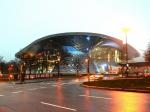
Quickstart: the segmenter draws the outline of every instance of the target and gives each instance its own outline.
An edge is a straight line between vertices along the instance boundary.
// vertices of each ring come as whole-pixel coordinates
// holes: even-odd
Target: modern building
[[[58,69],[60,69],[61,74],[62,73],[73,73],[75,72],[86,73],[87,64],[86,60],[88,57],[89,61],[89,68],[91,73],[114,73],[118,72],[119,63],[123,63],[125,62],[124,57],[125,52],[124,46],[122,41],[116,38],[109,36],[101,34],[94,33],[80,32],[72,32],[70,33],[63,33],[51,35],[41,38],[33,42],[21,50],[17,53],[16,52],[16,57],[21,59],[21,60],[25,62],[26,66],[26,74],[49,74],[56,71]],[[139,54],[137,50],[130,45],[128,43],[128,59],[131,59],[136,57],[140,55]],[[58,67],[59,64],[59,68]]]

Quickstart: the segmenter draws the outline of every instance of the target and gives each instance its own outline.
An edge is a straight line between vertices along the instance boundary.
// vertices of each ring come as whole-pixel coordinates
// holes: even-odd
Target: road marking
[[[72,85],[77,83],[73,82],[69,82],[67,83],[63,83],[59,85]]]
[[[78,95],[81,96],[94,98],[98,98],[110,100],[113,98],[106,97],[102,97],[94,96],[82,95]]]
[[[72,85],[73,84],[79,84],[79,82],[69,82],[68,84]]]
[[[15,94],[23,92],[24,91],[14,91],[16,92],[11,92]]]
[[[51,83],[45,83],[48,84],[53,84]]]
[[[53,86],[59,86],[57,85],[50,85]]]
[[[0,96],[4,96],[5,95],[0,95]]]
[[[62,85],[52,85],[50,86],[55,86],[60,87]]]
[[[46,88],[48,87],[39,87],[42,89]]]
[[[15,87],[13,86],[7,86],[10,87]]]
[[[70,84],[68,83],[61,83],[61,85]]]
[[[33,89],[29,89],[27,90],[34,91],[32,90],[37,90],[37,88],[31,88]]]
[[[76,109],[65,107],[61,106],[48,103],[42,102],[41,101],[42,104],[51,106],[61,108],[74,111],[78,111]]]

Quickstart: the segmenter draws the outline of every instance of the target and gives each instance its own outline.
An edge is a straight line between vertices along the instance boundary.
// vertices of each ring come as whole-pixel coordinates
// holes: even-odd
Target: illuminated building
[[[90,59],[90,72],[110,73],[116,70],[118,66],[119,63],[123,63],[124,61],[124,46],[122,41],[116,38],[109,36],[101,34],[92,33],[80,32],[72,32],[70,33],[63,33],[51,35],[41,38],[33,42],[21,50],[17,53],[16,52],[16,57],[21,59],[21,60],[25,61],[26,64],[27,74],[42,74],[54,72],[56,67],[55,66],[59,61],[61,73],[62,72],[74,72],[75,70],[74,68],[80,64],[80,68],[79,66],[81,72],[86,72],[85,67],[86,69],[86,64],[85,60],[89,55]],[[131,59],[139,55],[139,54],[136,49],[135,50],[132,46],[128,45],[128,49],[129,54],[128,55],[128,59]]]

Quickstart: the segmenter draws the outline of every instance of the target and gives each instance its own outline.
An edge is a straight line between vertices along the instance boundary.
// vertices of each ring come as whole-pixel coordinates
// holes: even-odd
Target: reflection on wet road
[[[0,104],[0,112],[69,112],[73,111],[82,112],[150,112],[150,94],[139,93],[120,91],[113,91],[96,89],[88,88],[81,87],[80,84],[85,79],[79,80],[81,79],[73,79],[71,80],[65,80],[51,81],[39,83],[18,85],[14,85],[6,84],[0,85],[0,99],[1,97]]]
[[[125,92],[127,93],[120,92],[122,93],[118,92],[120,93],[113,93],[111,94],[113,98],[113,101],[111,103],[112,108],[112,112],[146,112],[150,111],[149,109],[150,103],[149,105],[150,101],[150,96],[145,94],[139,93]]]

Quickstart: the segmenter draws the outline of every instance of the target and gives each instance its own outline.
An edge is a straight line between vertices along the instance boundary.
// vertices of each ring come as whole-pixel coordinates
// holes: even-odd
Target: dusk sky
[[[131,30],[128,34],[128,43],[135,47],[138,51],[142,53],[146,48],[149,41],[150,43],[150,0],[0,0],[0,56],[3,56],[6,61],[11,60],[15,58],[15,53],[37,39],[49,35],[58,33],[69,32],[90,32],[104,34],[118,38],[124,40],[125,36],[123,32],[122,33],[122,28],[127,27]]]

